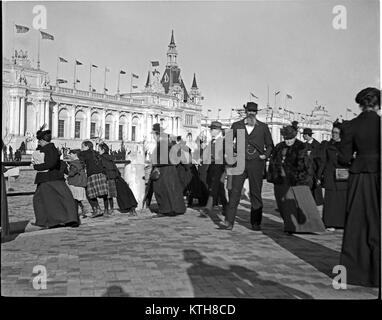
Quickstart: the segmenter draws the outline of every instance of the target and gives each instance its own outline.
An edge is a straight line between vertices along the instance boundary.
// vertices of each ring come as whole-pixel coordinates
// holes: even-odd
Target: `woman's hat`
[[[291,125],[290,125],[283,127],[281,130],[281,135],[287,140],[295,138],[297,134],[297,130]]]
[[[154,125],[153,123],[152,131],[153,133],[157,133],[164,132],[164,128],[162,127],[161,127],[160,123],[155,123]]]
[[[51,130],[43,130],[46,128],[46,124],[44,124],[36,133],[36,138],[39,140],[50,140],[49,137],[51,134]]]
[[[312,135],[313,133],[311,128],[305,128],[304,127],[303,134]]]
[[[258,111],[258,107],[257,103],[253,102],[248,102],[246,103],[248,104],[244,105],[244,109],[247,111],[253,111],[257,112]]]
[[[211,129],[220,129],[221,131],[222,127],[222,123],[218,121],[212,121],[210,126],[208,127]]]

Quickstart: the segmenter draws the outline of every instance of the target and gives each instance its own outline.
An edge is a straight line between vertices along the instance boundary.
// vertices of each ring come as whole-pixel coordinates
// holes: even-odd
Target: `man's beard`
[[[256,121],[256,115],[250,114],[248,114],[247,117],[247,121],[248,125],[253,126],[255,125]]]

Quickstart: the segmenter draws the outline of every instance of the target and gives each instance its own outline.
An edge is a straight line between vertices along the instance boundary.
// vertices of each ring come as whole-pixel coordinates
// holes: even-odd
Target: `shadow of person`
[[[185,261],[193,264],[186,270],[192,284],[194,293],[194,297],[226,297],[249,298],[268,298],[291,299],[312,299],[312,296],[300,291],[278,283],[273,281],[261,279],[256,272],[245,267],[236,265],[232,265],[227,269],[222,268],[203,262],[204,257],[197,250],[191,249],[187,249],[183,251]]]
[[[115,285],[108,287],[107,290],[102,296],[103,297],[129,297],[129,294],[125,293],[122,287]]]

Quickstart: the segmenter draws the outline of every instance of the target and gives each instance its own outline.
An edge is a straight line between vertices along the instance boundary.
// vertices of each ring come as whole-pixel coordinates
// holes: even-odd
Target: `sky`
[[[40,59],[42,69],[49,72],[51,83],[55,82],[58,56],[64,57],[70,63],[59,65],[59,76],[68,80],[68,87],[72,87],[75,58],[85,64],[77,67],[78,89],[89,90],[89,64],[95,64],[100,68],[92,70],[92,85],[98,92],[102,92],[105,65],[112,71],[107,74],[107,86],[111,94],[116,93],[118,73],[122,70],[140,75],[133,83],[143,90],[151,61],[160,61],[159,71],[163,72],[167,61],[166,54],[173,29],[178,52],[178,62],[183,80],[189,90],[195,72],[198,85],[204,97],[203,112],[212,109],[210,116],[215,118],[220,108],[220,118],[228,118],[232,108],[241,108],[250,98],[250,91],[259,98],[255,100],[261,109],[267,106],[269,86],[269,104],[275,106],[275,91],[281,91],[276,97],[276,107],[284,106],[297,112],[310,113],[317,102],[326,108],[334,119],[340,114],[344,116],[348,107],[358,114],[359,110],[354,100],[356,94],[367,86],[380,87],[380,67],[379,2],[374,0],[332,1],[285,1],[142,1],[96,2],[75,1],[3,2],[3,56],[11,57],[14,42],[16,48],[27,50],[35,66],[37,59],[38,30],[33,29],[33,6],[43,4],[47,11],[47,32],[55,36],[55,41],[41,40]],[[346,7],[346,29],[336,30],[333,26],[333,9],[337,4]],[[130,92],[130,76],[120,75],[120,92]],[[30,27],[29,33],[14,35],[14,23]],[[293,97],[290,101],[285,98],[287,94]]]

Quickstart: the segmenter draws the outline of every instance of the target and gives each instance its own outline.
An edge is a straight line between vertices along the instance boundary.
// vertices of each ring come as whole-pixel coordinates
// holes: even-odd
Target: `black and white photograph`
[[[376,0],[180,1],[2,1],[2,10],[1,243],[1,295],[8,298],[21,297],[117,298],[142,298],[135,319],[196,318],[218,316],[230,319],[245,319],[239,303],[264,300],[380,300],[381,270],[381,128],[380,91],[380,2]]]

